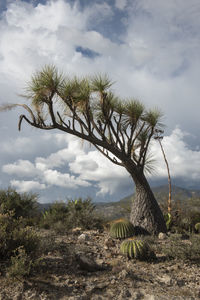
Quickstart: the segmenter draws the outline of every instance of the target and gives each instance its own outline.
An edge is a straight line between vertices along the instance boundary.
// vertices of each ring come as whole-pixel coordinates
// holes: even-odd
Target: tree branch
[[[105,150],[103,147],[103,151],[99,146],[95,145],[94,145],[97,149],[99,151],[107,158],[113,163],[120,166],[124,166],[125,165],[121,162],[120,164],[119,160],[118,162],[115,157],[111,158],[108,153],[108,151],[105,152]]]

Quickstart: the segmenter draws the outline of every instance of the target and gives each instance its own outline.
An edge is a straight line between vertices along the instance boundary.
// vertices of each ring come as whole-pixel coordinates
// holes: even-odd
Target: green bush
[[[160,246],[161,247],[160,251],[164,254],[165,254],[168,259],[174,259],[186,261],[186,260],[191,261],[195,261],[200,262],[200,250],[199,252],[200,246],[200,237],[197,235],[190,234],[190,239],[186,241],[186,242],[180,239],[181,235],[173,235],[170,239],[168,243]]]
[[[80,227],[83,229],[102,229],[103,227],[103,222],[101,218],[95,214],[94,209],[95,211],[95,206],[90,198],[87,198],[83,200],[82,198],[79,198],[75,200],[69,200],[67,204],[68,212],[69,210],[68,216],[68,220],[69,222],[72,226],[72,228],[76,227]]]
[[[13,253],[18,247],[23,246],[27,254],[34,254],[36,251],[38,247],[39,242],[39,238],[36,232],[33,228],[29,227],[24,227],[23,220],[21,219],[15,219],[15,214],[11,211],[3,214],[0,214],[0,257],[3,258],[10,258]]]
[[[46,229],[55,228],[56,224],[59,223],[65,224],[64,227],[67,223],[68,215],[68,210],[67,205],[63,202],[54,202],[49,208],[49,209],[43,212],[42,211],[42,216],[40,224],[41,227]]]
[[[33,218],[37,213],[37,198],[38,198],[36,194],[25,193],[21,194],[17,193],[14,189],[9,188],[6,190],[0,190],[0,213],[6,213],[10,211],[14,213],[13,217],[17,219],[17,218],[21,217],[26,218]]]
[[[80,227],[83,229],[101,229],[103,228],[102,224],[103,222],[101,218],[94,213],[95,206],[92,202],[90,198],[84,199],[80,198],[75,200],[70,200],[66,203],[62,202],[57,202],[52,204],[49,209],[43,212],[40,224],[41,227],[47,229],[53,229],[57,233],[66,233],[71,229],[76,227]]]
[[[30,275],[31,269],[31,268],[33,265],[33,261],[27,254],[24,248],[21,246],[22,247],[18,247],[14,252],[12,257],[11,255],[10,265],[7,270],[7,276],[9,277],[13,277],[19,279],[20,277],[20,279],[29,275]]]

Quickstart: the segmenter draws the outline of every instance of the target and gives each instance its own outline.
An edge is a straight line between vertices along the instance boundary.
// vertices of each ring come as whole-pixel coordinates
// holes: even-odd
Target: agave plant
[[[151,258],[155,257],[155,256],[154,252],[150,249],[149,245],[144,241],[140,240],[137,240],[133,238],[130,238],[130,239],[123,241],[120,247],[120,252],[125,255],[130,259],[137,259],[144,260],[148,260]]]
[[[169,230],[171,226],[172,222],[172,215],[169,213],[168,213],[163,217],[165,218],[167,230]]]
[[[119,219],[112,222],[110,229],[110,234],[113,238],[117,238],[122,239],[130,237],[134,235],[135,231],[133,224],[129,221],[125,219]]]
[[[195,225],[195,229],[199,234],[200,232],[200,222],[198,223],[196,223]]]

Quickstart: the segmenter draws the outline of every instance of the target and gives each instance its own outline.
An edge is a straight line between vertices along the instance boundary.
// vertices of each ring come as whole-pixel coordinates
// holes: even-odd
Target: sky
[[[55,64],[59,70],[70,76],[78,75],[80,76],[101,73],[106,73],[115,83],[111,89],[125,101],[129,96],[143,102],[147,108],[159,108],[164,114],[163,121],[165,128],[164,138],[162,142],[169,164],[173,183],[185,188],[200,189],[200,102],[199,98],[200,58],[200,0],[194,0],[100,0],[62,0],[42,1],[0,0],[0,105],[6,103],[25,103],[25,99],[21,96],[33,73],[47,64]],[[18,109],[0,114],[0,189],[11,187],[20,192],[31,192],[39,194],[39,202],[50,202],[89,196],[95,201],[117,201],[133,192],[134,186],[130,177],[124,168],[113,164],[87,143],[59,131],[44,132],[30,127],[24,123],[20,132],[17,130],[18,118],[23,109]],[[152,147],[156,169],[148,178],[152,186],[163,184],[167,184],[167,171],[158,142],[153,142]]]

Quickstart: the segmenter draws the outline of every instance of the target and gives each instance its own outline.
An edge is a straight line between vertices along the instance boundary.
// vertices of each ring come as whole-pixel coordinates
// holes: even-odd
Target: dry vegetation
[[[46,212],[38,213],[36,209],[34,195],[19,195],[13,190],[7,191],[1,191],[0,203],[1,207],[0,222],[0,287],[0,299],[115,299],[157,299],[161,300],[182,299],[192,300],[200,299],[200,274],[199,270],[200,262],[200,234],[196,232],[190,232],[181,227],[178,234],[177,225],[171,225],[173,230],[166,235],[157,237],[149,236],[140,236],[135,238],[145,240],[155,255],[150,258],[141,260],[129,259],[120,253],[120,245],[122,240],[111,237],[108,228],[103,219],[96,215],[93,204],[90,199],[83,200],[69,201],[67,205],[63,203],[55,203]],[[21,208],[22,215],[17,215],[22,198],[25,211]]]

